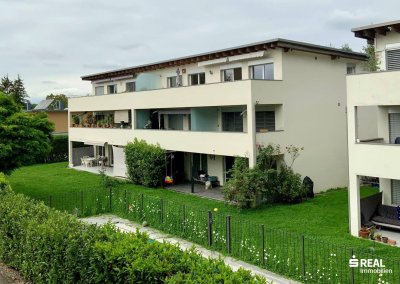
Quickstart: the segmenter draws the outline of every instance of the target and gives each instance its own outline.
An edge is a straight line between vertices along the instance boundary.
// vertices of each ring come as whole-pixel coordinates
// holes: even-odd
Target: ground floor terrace
[[[394,245],[400,246],[400,180],[394,179],[355,175],[350,177],[349,199],[350,219],[350,227],[352,236],[362,236],[364,230],[369,230],[370,234],[374,238],[387,237],[389,242]],[[366,185],[377,188],[377,192],[371,196],[365,197],[361,196],[361,188]]]
[[[229,172],[233,166],[235,157],[229,156],[202,154],[202,153],[175,151],[166,151],[165,160],[164,187],[181,192],[198,194],[197,195],[220,200],[223,200],[222,187],[229,178]],[[102,171],[109,176],[121,178],[127,178],[127,168],[125,162],[125,158],[124,147],[117,145],[110,145],[107,143],[88,141],[89,142],[72,142],[72,146],[70,150],[69,167],[79,170],[94,173],[99,173]]]

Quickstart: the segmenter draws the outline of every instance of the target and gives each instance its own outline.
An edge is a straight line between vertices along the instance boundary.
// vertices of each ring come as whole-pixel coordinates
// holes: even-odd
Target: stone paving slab
[[[300,283],[297,282],[256,266],[228,256],[225,256],[215,251],[210,250],[198,245],[185,240],[164,233],[149,227],[144,227],[137,223],[129,221],[130,220],[120,218],[114,215],[108,215],[92,216],[94,217],[82,218],[81,220],[87,223],[92,224],[103,225],[109,222],[113,223],[120,231],[135,233],[137,228],[141,232],[146,232],[150,238],[159,242],[166,242],[179,245],[181,249],[186,250],[195,247],[196,251],[206,258],[217,258],[221,257],[227,265],[228,265],[235,271],[242,267],[243,268],[249,270],[254,274],[260,275],[264,277],[269,281],[280,284],[295,283]]]

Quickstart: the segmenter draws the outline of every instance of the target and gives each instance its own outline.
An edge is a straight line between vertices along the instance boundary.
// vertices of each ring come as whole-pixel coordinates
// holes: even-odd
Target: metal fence
[[[108,190],[96,190],[64,194],[39,198],[51,207],[84,217],[105,213],[112,213],[124,218],[138,222],[146,221],[149,226],[237,258],[277,273],[303,282],[314,283],[400,283],[400,259],[384,258],[362,249],[354,249],[350,247],[329,243],[328,241],[268,227],[264,225],[210,211],[206,211],[154,197],[147,196],[130,190],[116,188]],[[358,260],[364,259],[381,260],[385,267],[358,267],[350,268],[348,260],[354,256]]]

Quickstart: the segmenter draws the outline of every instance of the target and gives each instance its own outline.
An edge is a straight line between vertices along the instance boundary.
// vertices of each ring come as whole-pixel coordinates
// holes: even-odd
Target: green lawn
[[[150,196],[160,197],[178,204],[185,204],[189,207],[194,207],[204,210],[212,210],[217,207],[219,212],[231,215],[233,219],[262,223],[269,227],[278,228],[307,235],[318,237],[331,243],[351,246],[355,248],[365,248],[384,256],[392,256],[399,257],[400,249],[370,241],[351,237],[348,231],[348,214],[347,189],[336,189],[320,194],[313,199],[300,204],[292,205],[279,205],[267,206],[254,210],[243,210],[239,212],[235,207],[225,203],[170,191],[166,189],[151,189],[126,183],[121,183],[120,187]],[[42,197],[59,193],[76,192],[89,190],[100,187],[100,176],[67,168],[67,163],[56,163],[25,167],[17,170],[9,177],[13,189],[17,192],[23,193],[33,197]],[[362,196],[366,196],[375,193],[377,189],[363,188],[361,192]]]

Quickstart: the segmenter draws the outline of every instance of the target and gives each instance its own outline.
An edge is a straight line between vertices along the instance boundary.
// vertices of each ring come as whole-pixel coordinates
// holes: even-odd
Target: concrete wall
[[[345,187],[348,183],[347,164],[348,166],[346,127],[346,84],[345,80],[346,64],[352,60],[333,60],[328,56],[297,52],[283,53],[283,75],[284,89],[281,93],[274,89],[264,89],[264,95],[261,91],[256,93],[260,102],[265,97],[272,97],[278,92],[281,103],[272,99],[268,101],[281,105],[278,109],[281,114],[277,129],[284,130],[280,133],[257,133],[257,143],[266,145],[271,141],[270,137],[274,134],[280,134],[282,142],[281,146],[285,147],[291,144],[304,148],[294,165],[294,169],[303,176],[309,176],[314,182],[315,191],[319,191],[337,187]],[[290,159],[286,155],[286,161],[290,164]]]

